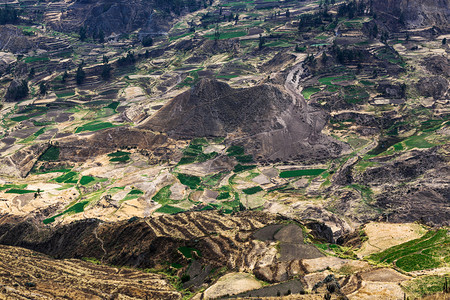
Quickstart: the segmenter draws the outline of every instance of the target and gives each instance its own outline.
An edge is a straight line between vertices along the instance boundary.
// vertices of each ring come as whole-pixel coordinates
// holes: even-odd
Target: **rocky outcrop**
[[[326,124],[327,114],[319,109],[300,105],[290,95],[277,86],[265,84],[249,88],[234,89],[224,83],[208,79],[202,79],[196,86],[176,97],[161,109],[141,127],[160,132],[164,132],[174,138],[213,137],[228,137],[230,142],[239,141],[257,159],[263,161],[283,161],[299,159],[307,160],[317,160],[339,156],[347,149],[346,145],[320,133]]]
[[[42,254],[21,248],[8,246],[0,246],[0,298],[5,299],[86,299],[166,299],[170,300],[181,299],[181,295],[167,282],[163,275],[147,273],[130,269],[121,269],[97,264],[76,259],[66,260],[57,260]]]
[[[444,97],[447,93],[449,86],[448,81],[444,78],[440,76],[429,77],[421,78],[417,84],[416,87],[419,92],[421,96],[428,97],[432,97],[435,99],[440,99]]]
[[[118,127],[103,130],[86,136],[72,136],[58,140],[58,145],[60,149],[60,153],[59,160],[64,161],[81,162],[93,157],[113,152],[119,149],[131,149],[133,148],[146,151],[150,158],[156,161],[169,160],[173,152],[173,148],[168,146],[174,143],[165,135],[155,133],[147,130],[137,129],[126,127]]]
[[[36,144],[19,150],[12,155],[6,157],[0,158],[0,164],[3,168],[0,168],[0,175],[22,177],[22,178],[26,177],[33,167],[36,162],[39,158],[47,149],[49,145],[40,143],[42,144]]]
[[[444,30],[450,30],[450,2],[446,0],[375,0],[371,1],[374,11],[377,15],[378,19],[387,22],[387,24],[395,26],[404,26],[411,29],[415,28],[435,26]]]
[[[112,223],[102,223],[94,218],[54,227],[45,227],[28,221],[12,220],[6,217],[0,223],[0,244],[23,247],[50,255],[57,258],[70,258],[93,257],[109,264],[142,268],[157,267],[167,261],[185,266],[182,271],[186,271],[190,261],[190,256],[178,250],[182,246],[197,250],[192,253],[197,263],[210,269],[224,267],[251,272],[267,281],[274,282],[284,281],[305,272],[300,260],[322,257],[323,255],[313,245],[304,243],[301,226],[293,225],[270,225],[280,230],[260,235],[254,233],[266,225],[278,222],[273,215],[255,212],[244,212],[231,216],[223,216],[216,212],[203,211],[161,216],[145,219],[133,218],[127,221]],[[197,280],[192,280],[192,284],[199,286],[210,275],[190,270],[194,278],[200,276]],[[281,248],[277,250],[273,241],[279,241]],[[280,251],[280,257],[276,254]],[[197,266],[199,270],[204,268]]]
[[[49,24],[56,29],[67,31],[75,31],[82,26],[86,27],[88,32],[92,34],[102,32],[107,36],[113,33],[117,34],[128,33],[138,30],[144,35],[157,35],[166,34],[169,30],[174,19],[181,14],[201,8],[196,1],[191,2],[187,1],[133,0],[129,1],[123,0],[104,0],[100,1],[82,0],[78,0],[72,2],[62,14],[60,18],[49,20]]]

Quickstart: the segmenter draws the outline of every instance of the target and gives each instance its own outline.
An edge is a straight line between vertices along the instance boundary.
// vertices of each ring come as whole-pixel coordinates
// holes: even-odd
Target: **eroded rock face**
[[[444,78],[440,76],[432,76],[434,77],[429,77],[421,78],[417,84],[417,88],[421,96],[428,97],[432,97],[435,99],[439,99],[443,98],[446,94],[448,90],[449,85],[447,80]]]
[[[168,160],[173,152],[168,148],[168,144],[172,144],[167,136],[160,134],[156,134],[150,131],[125,127],[119,127],[100,131],[85,137],[73,136],[59,140],[60,156],[60,161],[66,161],[81,162],[93,157],[109,153],[119,149],[132,148],[136,148],[142,150],[150,151],[152,156],[157,160]]]
[[[0,159],[0,164],[3,168],[0,168],[0,175],[15,176],[25,178],[31,170],[38,159],[47,149],[49,145],[43,143],[41,144],[36,144],[19,150],[10,156],[4,157]]]
[[[90,33],[103,31],[108,36],[112,33],[118,34],[132,32],[139,29],[146,35],[158,35],[167,33],[175,16],[191,11],[195,11],[201,7],[195,2],[191,5],[182,1],[177,2],[173,1],[118,0],[104,0],[100,1],[82,0],[77,0],[70,4],[60,19],[49,21],[50,25],[61,30],[68,31],[73,31],[81,26],[85,26]]]
[[[102,266],[76,259],[60,261],[39,253],[21,248],[8,246],[0,246],[0,258],[2,262],[0,269],[0,282],[2,286],[0,293],[1,297],[5,299],[43,298],[56,299],[68,298],[87,299],[123,298],[142,299],[148,298],[153,299],[181,299],[181,295],[175,291],[162,275],[153,274],[127,269],[118,270],[117,268]],[[81,275],[83,279],[79,280]]]
[[[142,127],[161,132],[165,132],[170,136],[175,138],[210,137],[227,137],[232,141],[238,139],[255,158],[265,161],[274,161],[298,159],[313,160],[336,157],[348,149],[346,145],[322,134],[321,131],[326,123],[327,116],[325,112],[319,109],[307,106],[303,107],[289,95],[276,86],[267,84],[244,89],[233,89],[225,83],[207,79],[203,79],[192,89],[176,97],[145,123]]]
[[[434,26],[444,29],[448,29],[450,22],[450,2],[446,0],[374,0],[372,5],[374,10],[381,19],[386,20],[391,24],[402,25],[411,28]]]

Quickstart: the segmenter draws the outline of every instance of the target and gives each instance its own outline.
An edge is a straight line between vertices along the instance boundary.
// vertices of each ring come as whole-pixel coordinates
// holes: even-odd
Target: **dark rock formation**
[[[379,19],[384,21],[393,29],[398,26],[404,26],[408,28],[430,27],[434,26],[445,30],[449,30],[450,18],[450,2],[446,0],[375,0],[372,3],[373,9]]]
[[[308,160],[316,160],[338,156],[346,149],[346,145],[322,134],[321,130],[325,126],[327,117],[324,111],[310,107],[304,107],[294,102],[292,97],[275,85],[262,85],[244,89],[233,89],[225,83],[207,79],[203,79],[194,88],[176,97],[145,123],[143,127],[159,132],[165,132],[170,136],[176,138],[211,137],[227,137],[232,141],[239,141],[256,158],[260,160],[271,161],[301,159]]]

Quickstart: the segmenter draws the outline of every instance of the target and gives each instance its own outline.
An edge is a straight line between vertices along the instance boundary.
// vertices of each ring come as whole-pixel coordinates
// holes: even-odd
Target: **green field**
[[[368,257],[369,260],[380,263],[394,264],[399,268],[407,272],[429,269],[447,265],[450,263],[450,239],[447,229],[441,229],[436,231],[430,231],[422,237],[388,249],[380,253],[374,254]]]
[[[91,176],[82,176],[82,178],[81,178],[79,183],[82,185],[87,185],[92,182],[95,181],[95,178]]]
[[[325,169],[302,169],[304,170],[300,170],[284,171],[280,172],[280,177],[282,178],[286,178],[304,176],[317,176],[327,170]]]
[[[250,195],[255,194],[263,190],[261,187],[257,186],[256,186],[254,187],[253,187],[242,190],[245,194]]]
[[[246,31],[232,31],[230,32],[221,32],[219,38],[218,38],[219,40],[226,39],[235,38],[244,36],[248,35]],[[209,34],[211,35],[205,35],[205,38],[207,38],[211,40],[214,40],[215,38],[214,34]]]
[[[201,179],[199,177],[180,173],[177,176],[181,183],[187,186],[191,189],[194,190],[198,188],[201,183]]]
[[[318,81],[323,85],[330,85],[328,86],[334,85],[335,82],[339,82],[349,80],[353,80],[354,77],[350,75],[344,75],[342,76],[338,76],[324,77],[319,79]]]
[[[448,283],[450,282],[450,278],[448,276],[422,276],[402,283],[402,287],[415,298],[421,298],[424,296],[438,293],[443,291],[443,288],[446,278]]]
[[[90,202],[88,201],[84,201],[77,203],[70,207],[66,210],[61,213],[54,216],[46,219],[44,220],[43,221],[44,224],[48,224],[54,222],[56,218],[65,214],[78,213],[80,213],[84,211],[84,207]]]
[[[320,88],[314,87],[308,87],[302,90],[302,94],[306,100],[309,100],[312,95],[320,91]]]
[[[76,183],[78,182],[77,177],[77,173],[72,171],[70,171],[54,179],[56,182],[61,183]]]
[[[160,189],[152,198],[153,201],[157,202],[162,205],[168,204],[170,202],[171,190],[170,192],[171,184]]]
[[[14,189],[10,189],[5,192],[5,193],[18,194],[37,193],[36,192],[38,191],[32,190],[18,189],[12,188]]]
[[[85,131],[95,131],[108,128],[114,127],[117,126],[109,122],[102,122],[94,121],[89,123],[88,123],[81,126],[76,129],[75,133],[79,133]]]
[[[120,151],[115,151],[117,152],[110,153],[106,156],[111,157],[118,157],[125,156],[131,154],[130,152]]]
[[[185,211],[184,210],[180,208],[168,205],[164,205],[156,210],[155,212],[160,213],[171,214],[175,214],[181,212]]]
[[[40,62],[45,62],[50,60],[49,57],[26,57],[24,60],[25,63]]]
[[[40,161],[55,161],[59,159],[60,151],[59,147],[53,145],[49,147],[39,158]]]
[[[132,189],[124,198],[122,201],[126,201],[139,198],[140,196],[144,194],[144,192],[138,189]]]
[[[199,256],[201,256],[201,252],[198,250],[194,248],[183,246],[184,247],[179,247],[178,250],[179,251],[183,254],[183,256],[189,259],[191,259],[193,256],[192,252],[197,252],[195,253]]]

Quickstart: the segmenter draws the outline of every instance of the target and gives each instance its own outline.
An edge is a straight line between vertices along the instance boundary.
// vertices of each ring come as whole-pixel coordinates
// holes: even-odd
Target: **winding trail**
[[[94,231],[93,232],[96,239],[100,242],[102,250],[103,250],[104,254],[101,258],[101,262],[103,263],[103,260],[105,256],[107,253],[107,252],[104,247],[104,243],[103,240],[98,237],[97,231],[99,227],[96,227]]]

